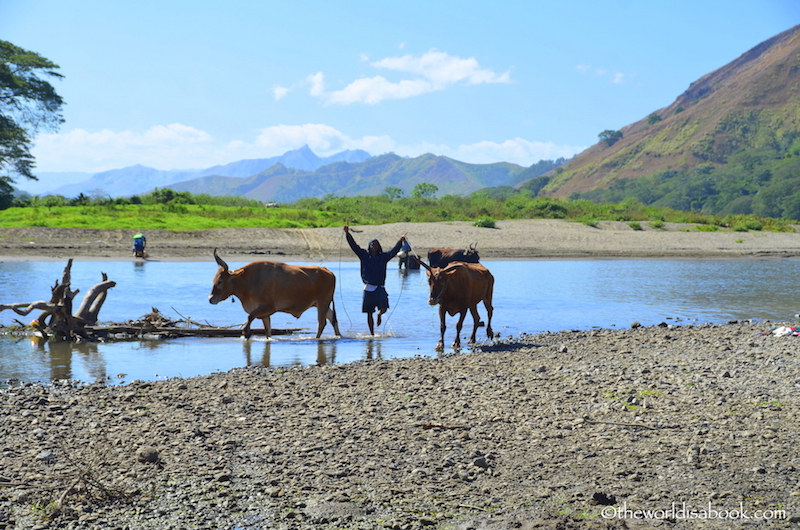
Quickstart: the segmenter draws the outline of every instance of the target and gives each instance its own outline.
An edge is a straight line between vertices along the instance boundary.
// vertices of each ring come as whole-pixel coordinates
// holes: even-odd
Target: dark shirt
[[[402,242],[399,240],[391,250],[374,255],[370,255],[368,251],[358,246],[350,233],[346,233],[346,238],[353,252],[359,257],[361,264],[361,278],[364,283],[379,286],[385,285],[387,263],[399,252]]]

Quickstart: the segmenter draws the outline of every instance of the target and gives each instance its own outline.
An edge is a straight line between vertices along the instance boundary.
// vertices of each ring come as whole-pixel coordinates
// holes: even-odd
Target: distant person
[[[138,233],[133,236],[133,255],[138,258],[146,258],[147,254],[145,250],[146,244],[146,237],[142,233]]]
[[[400,251],[398,254],[399,263],[398,264],[398,268],[402,269],[404,266],[408,269],[408,261],[410,256],[409,252],[411,251],[411,246],[407,241],[403,241]]]
[[[348,243],[353,251],[360,259],[361,278],[364,284],[363,293],[362,312],[367,314],[367,322],[371,336],[375,334],[374,329],[373,313],[378,309],[377,320],[377,325],[381,326],[381,317],[389,308],[388,294],[385,289],[386,270],[388,262],[400,251],[402,245],[405,241],[405,233],[390,251],[383,252],[378,239],[370,239],[367,250],[358,246],[350,233],[349,226],[345,225],[344,230]]]

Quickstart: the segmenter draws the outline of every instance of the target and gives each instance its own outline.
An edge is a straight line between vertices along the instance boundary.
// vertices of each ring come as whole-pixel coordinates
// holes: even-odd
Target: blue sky
[[[34,151],[38,171],[93,172],[139,164],[165,170],[202,168],[243,159],[273,157],[306,144],[321,157],[350,148],[415,157],[428,152],[474,163],[511,162],[527,166],[539,160],[570,156],[597,142],[599,131],[620,128],[670,104],[692,81],[728,63],[761,42],[800,23],[800,4],[794,0],[740,1],[736,0],[476,1],[236,1],[1,0],[0,5],[0,38],[37,52],[60,65],[64,79],[52,82],[66,101],[63,127],[56,133],[39,134]]]

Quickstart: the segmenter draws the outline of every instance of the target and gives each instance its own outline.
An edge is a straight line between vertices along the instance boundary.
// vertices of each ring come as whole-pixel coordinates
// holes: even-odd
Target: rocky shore
[[[290,369],[244,368],[198,378],[132,383],[122,386],[62,381],[47,386],[7,384],[0,395],[0,528],[129,529],[241,528],[489,529],[534,528],[796,528],[800,519],[799,386],[798,337],[762,334],[779,324],[738,322],[722,325],[637,327],[526,336],[440,357],[368,361]]]

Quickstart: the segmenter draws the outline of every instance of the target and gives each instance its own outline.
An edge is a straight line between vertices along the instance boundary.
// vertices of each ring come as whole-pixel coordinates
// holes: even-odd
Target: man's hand
[[[348,225],[344,225],[343,229],[346,234],[349,234],[349,227]]]

